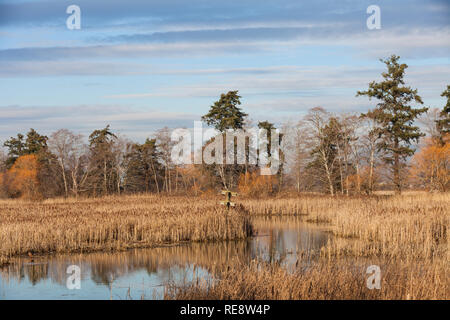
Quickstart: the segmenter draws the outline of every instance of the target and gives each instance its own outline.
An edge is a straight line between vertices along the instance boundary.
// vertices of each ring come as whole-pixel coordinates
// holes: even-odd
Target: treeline
[[[280,127],[280,169],[276,175],[261,175],[259,162],[251,164],[246,153],[244,164],[201,164],[179,165],[172,161],[171,154],[174,143],[171,139],[171,130],[166,127],[159,130],[142,144],[131,141],[114,133],[109,126],[93,131],[87,138],[66,129],[61,129],[48,136],[41,135],[32,128],[27,134],[20,134],[4,142],[7,153],[0,153],[0,197],[44,198],[60,196],[71,197],[143,192],[164,193],[204,193],[223,188],[234,189],[249,195],[262,196],[287,190],[325,192],[335,194],[371,193],[380,189],[389,189],[399,192],[406,187],[444,191],[449,188],[449,156],[450,86],[441,94],[448,99],[442,110],[412,106],[424,104],[417,91],[405,85],[404,76],[407,65],[399,63],[399,57],[394,55],[383,61],[387,68],[382,81],[370,83],[367,90],[357,92],[357,96],[366,96],[377,101],[376,107],[363,114],[347,113],[333,114],[319,107],[310,109],[308,113],[296,123],[287,123]],[[201,119],[222,134],[230,130],[245,130],[252,126],[247,116],[239,106],[241,102],[237,90],[222,95]],[[264,121],[258,123],[258,127],[269,130],[276,128],[272,122]],[[424,137],[420,151],[415,153],[419,140]],[[214,137],[203,145],[203,150],[214,141]],[[271,146],[269,142],[268,153],[270,159]],[[421,129],[417,122],[422,122]]]

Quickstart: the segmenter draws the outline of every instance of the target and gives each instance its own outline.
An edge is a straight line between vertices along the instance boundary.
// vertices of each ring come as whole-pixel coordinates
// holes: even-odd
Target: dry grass
[[[281,267],[258,263],[248,266],[237,263],[214,271],[215,279],[202,280],[179,287],[169,286],[165,298],[260,299],[445,299],[449,297],[448,239],[450,194],[436,194],[416,193],[399,196],[353,197],[302,196],[298,198],[250,199],[236,199],[245,209],[232,210],[228,213],[217,205],[219,199],[205,199],[185,197],[160,197],[152,195],[126,196],[79,200],[50,200],[39,203],[29,203],[10,200],[0,201],[0,265],[5,258],[30,252],[37,253],[106,250],[118,250],[136,247],[150,247],[168,243],[243,239],[251,233],[251,215],[304,215],[307,221],[320,223],[334,234],[316,257],[316,263],[305,270],[302,263],[297,271],[290,273]],[[366,279],[365,268],[372,264],[381,265],[383,277],[382,290],[368,290],[365,284]]]
[[[246,238],[251,232],[250,221],[247,214],[241,209],[227,211],[218,206],[213,201],[201,200],[185,197],[159,197],[152,195],[141,195],[137,196],[107,197],[99,199],[71,200],[49,200],[39,203],[6,200],[0,202],[0,256],[4,258],[28,253],[81,252],[100,250],[121,250],[134,247],[150,247],[170,243],[177,243],[189,241],[215,241]]]
[[[392,258],[431,259],[435,257],[448,257],[448,240],[450,193],[442,194],[426,194],[420,193],[400,196],[361,198],[304,197],[296,199],[246,200],[242,203],[251,215],[260,213],[274,215],[282,214],[301,215],[306,215],[305,220],[312,222],[325,223],[335,236],[323,253],[326,255],[381,256]]]
[[[318,263],[307,269],[290,273],[280,266],[256,262],[248,266],[240,265],[228,270],[212,279],[197,279],[182,286],[169,285],[166,289],[165,299],[200,300],[289,300],[298,299],[307,300],[362,299],[366,300],[379,299],[449,299],[449,285],[448,280],[445,276],[447,267],[442,262],[424,265],[411,265],[403,263],[396,263],[380,264],[381,270],[381,289],[367,289],[366,281],[369,275],[365,274],[367,263],[354,261],[348,262],[339,261],[339,263]]]
[[[306,215],[305,219],[311,222],[325,223],[334,235],[322,249],[313,266],[306,270],[300,268],[293,274],[278,266],[259,264],[248,267],[239,265],[223,273],[217,273],[214,280],[199,280],[181,287],[170,285],[165,298],[188,299],[449,299],[449,268],[448,239],[450,194],[428,194],[420,193],[387,197],[348,198],[314,197],[309,196],[296,199],[245,200],[244,205],[251,214],[263,213],[273,215],[283,214]],[[365,282],[368,277],[365,273],[366,267],[373,264],[380,265],[383,275],[382,290],[368,290]]]
[[[8,265],[9,261],[10,260],[6,257],[2,256],[0,256],[0,267],[7,265]]]

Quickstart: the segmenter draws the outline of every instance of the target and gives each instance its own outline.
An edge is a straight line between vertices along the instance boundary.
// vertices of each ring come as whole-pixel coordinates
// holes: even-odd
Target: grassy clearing
[[[164,244],[191,241],[215,241],[247,238],[251,232],[250,221],[247,214],[241,209],[228,212],[211,201],[194,199],[186,197],[159,197],[151,195],[139,196],[107,197],[101,199],[67,200],[49,200],[39,203],[6,200],[0,202],[0,256],[4,258],[30,253],[81,252],[100,250],[121,250],[136,247],[150,247]]]

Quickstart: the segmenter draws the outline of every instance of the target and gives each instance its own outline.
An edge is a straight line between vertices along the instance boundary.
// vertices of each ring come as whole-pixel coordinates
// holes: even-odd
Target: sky
[[[193,121],[198,120],[223,93],[239,89],[243,108],[252,122],[268,120],[277,124],[297,121],[312,107],[321,106],[331,112],[363,112],[376,105],[365,97],[355,97],[356,91],[367,89],[369,81],[380,80],[385,65],[378,60],[394,54],[401,56],[401,61],[408,64],[405,83],[417,89],[427,107],[442,108],[445,103],[440,94],[450,82],[450,0],[387,0],[383,1],[347,0],[336,1],[326,0],[305,1],[293,0],[262,1],[258,0],[221,1],[209,0],[126,0],[0,0],[0,142],[32,128],[47,136],[61,127],[87,135],[94,130],[110,124],[113,131],[140,142],[160,128],[193,127]],[[71,30],[65,25],[69,15],[66,10],[69,5],[77,5],[81,12],[80,29]],[[381,29],[368,29],[366,22],[370,15],[366,11],[371,4],[379,6],[381,14]]]

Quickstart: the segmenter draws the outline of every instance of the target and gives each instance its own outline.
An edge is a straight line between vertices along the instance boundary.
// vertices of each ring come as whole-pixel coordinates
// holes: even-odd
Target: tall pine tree
[[[358,91],[357,96],[366,96],[380,100],[376,107],[363,116],[374,119],[381,127],[375,129],[380,138],[378,145],[378,149],[384,151],[384,160],[392,169],[392,179],[397,193],[401,193],[402,185],[401,170],[403,165],[403,161],[408,157],[413,155],[415,151],[411,146],[412,142],[418,141],[420,137],[424,135],[417,126],[414,125],[414,120],[421,114],[427,111],[429,108],[412,108],[411,103],[424,104],[416,89],[406,86],[404,80],[405,71],[408,65],[399,63],[400,56],[393,55],[389,58],[381,61],[386,64],[387,72],[382,72],[383,82],[370,82],[368,91]]]

